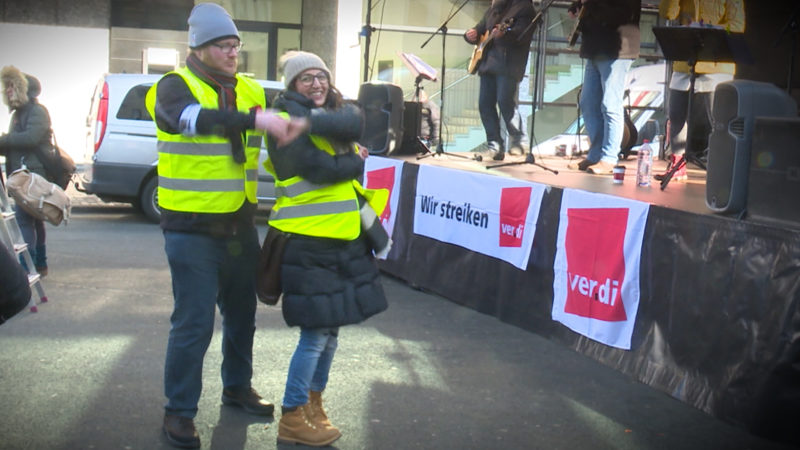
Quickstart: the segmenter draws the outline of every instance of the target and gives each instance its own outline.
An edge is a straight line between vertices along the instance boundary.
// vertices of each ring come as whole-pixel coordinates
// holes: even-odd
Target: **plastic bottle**
[[[651,173],[652,169],[652,160],[653,156],[651,147],[648,140],[644,140],[642,145],[638,151],[637,158],[637,186],[650,186]]]

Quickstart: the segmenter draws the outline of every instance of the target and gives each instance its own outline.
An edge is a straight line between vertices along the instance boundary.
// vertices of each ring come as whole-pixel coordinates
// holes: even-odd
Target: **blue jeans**
[[[307,403],[309,390],[322,392],[326,386],[331,365],[338,343],[338,327],[336,328],[321,328],[317,329],[301,328],[299,341],[290,363],[283,402],[283,407],[294,407],[303,405]]]
[[[584,73],[584,80],[580,98],[580,105],[590,144],[587,160],[594,162],[602,161],[612,164],[616,164],[624,131],[624,107],[623,103],[625,84],[625,76],[633,61],[629,59],[617,59],[597,58],[587,60]]]
[[[498,112],[498,108],[505,124],[511,145],[521,144],[525,138],[525,131],[524,124],[518,110],[517,100],[519,80],[511,76],[488,74],[480,74],[479,111],[482,123],[486,134],[487,142],[495,141],[501,144],[499,148],[504,149]]]
[[[194,418],[202,387],[203,360],[213,334],[215,318],[215,310],[218,306],[222,317],[222,359],[221,376],[224,387],[250,387],[252,372],[252,352],[256,313],[255,274],[259,248],[257,230],[253,227],[239,232],[237,236],[225,238],[212,237],[204,234],[164,231],[165,249],[171,272],[174,301],[174,308],[170,318],[171,326],[166,354],[164,386],[168,401],[165,407],[168,413]]]
[[[36,269],[47,268],[46,243],[46,234],[44,222],[30,215],[18,205],[15,205],[15,214],[23,239],[28,246],[29,253]],[[21,260],[23,267],[28,270],[24,261]]]

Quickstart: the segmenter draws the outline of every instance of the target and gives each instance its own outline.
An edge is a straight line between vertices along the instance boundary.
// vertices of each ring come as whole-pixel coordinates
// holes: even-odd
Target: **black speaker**
[[[412,101],[405,101],[403,113],[403,135],[402,144],[397,154],[414,154],[419,152],[419,146],[418,142],[421,126],[421,103]]]
[[[363,83],[359,90],[358,100],[364,110],[365,118],[365,124],[364,131],[359,142],[368,149],[371,154],[392,155],[401,145],[403,137],[403,110],[404,106],[402,89],[398,86],[390,83],[376,82]]]
[[[797,113],[797,105],[787,93],[773,84],[748,80],[736,80],[720,83],[715,89],[712,110],[713,128],[709,138],[709,150],[707,166],[706,205],[713,211],[720,213],[738,213],[744,210],[747,200],[747,190],[751,148],[755,117],[760,116],[783,117],[795,117]]]
[[[792,118],[759,118],[755,119],[749,175],[749,184],[747,200],[747,216],[752,219],[790,223],[800,227],[800,209],[798,199],[800,195],[800,117]]]

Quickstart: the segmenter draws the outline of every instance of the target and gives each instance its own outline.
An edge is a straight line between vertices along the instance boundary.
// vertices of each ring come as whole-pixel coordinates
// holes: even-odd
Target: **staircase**
[[[479,76],[467,74],[466,66],[449,69],[446,74],[445,109],[442,113],[442,137],[447,151],[474,151],[485,147],[485,133],[482,126],[478,109]],[[571,64],[562,66],[548,66],[543,97],[545,103],[557,101],[581,85],[583,76],[583,64]],[[528,102],[531,97],[530,78],[527,74],[520,84],[519,98]],[[531,107],[529,105],[519,107],[524,119],[528,124]],[[430,98],[438,103],[438,90]]]

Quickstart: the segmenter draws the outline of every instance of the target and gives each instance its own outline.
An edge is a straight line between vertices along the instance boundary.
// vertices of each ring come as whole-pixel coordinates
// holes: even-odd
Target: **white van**
[[[155,125],[145,106],[145,97],[148,90],[161,76],[156,74],[105,74],[98,83],[92,97],[90,111],[87,120],[88,135],[85,160],[91,162],[79,176],[75,184],[79,191],[95,195],[102,200],[131,203],[143,212],[148,219],[158,223],[160,216],[157,200],[157,164],[158,160]],[[259,163],[259,182],[257,195],[260,202],[274,202],[274,180]],[[281,82],[257,80],[266,89],[268,101],[285,88]],[[266,156],[266,149],[262,147],[262,163]]]

